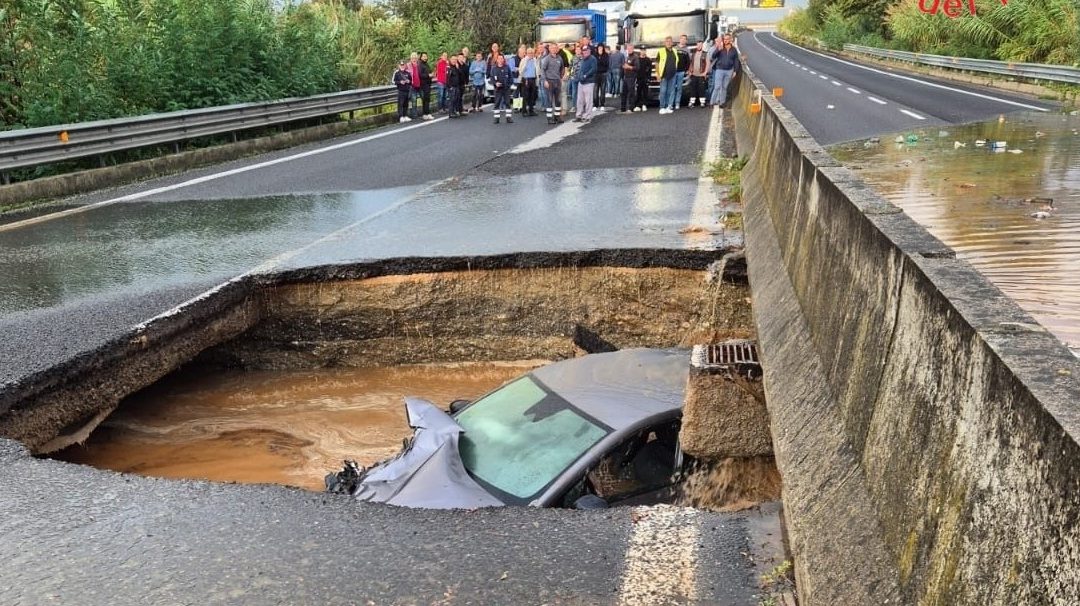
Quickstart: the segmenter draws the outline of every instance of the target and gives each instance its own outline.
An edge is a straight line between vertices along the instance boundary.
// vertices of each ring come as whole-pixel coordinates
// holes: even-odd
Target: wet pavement
[[[882,136],[879,143],[860,141],[832,148],[833,156],[853,169],[884,197],[901,208],[979,270],[1075,352],[1080,352],[1080,116],[1020,113],[981,123],[955,127],[935,127]],[[994,142],[1005,142],[1005,149],[993,150]]]

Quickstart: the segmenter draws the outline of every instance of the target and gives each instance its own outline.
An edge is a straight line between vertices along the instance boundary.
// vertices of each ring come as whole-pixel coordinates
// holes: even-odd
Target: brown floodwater
[[[202,479],[248,483],[275,483],[322,491],[324,474],[340,469],[343,459],[353,459],[366,465],[395,454],[412,431],[407,425],[403,396],[421,396],[443,407],[456,398],[474,399],[540,364],[536,362],[517,362],[271,372],[182,370],[128,399],[91,436],[85,445],[62,450],[55,458],[100,468],[158,477]]]
[[[879,142],[864,140],[835,146],[830,150],[839,161],[852,168],[884,197],[901,208],[979,270],[1075,352],[1080,351],[1080,116],[1034,113],[1012,114],[997,120],[958,127],[929,128],[881,137]],[[1048,203],[1031,198],[1053,198],[1053,208],[1045,219],[1031,217]],[[994,151],[990,144],[1004,140],[1007,151]],[[906,138],[904,143],[895,143],[897,135]],[[976,140],[986,140],[986,146],[978,146]],[[908,134],[918,138],[908,143]]]

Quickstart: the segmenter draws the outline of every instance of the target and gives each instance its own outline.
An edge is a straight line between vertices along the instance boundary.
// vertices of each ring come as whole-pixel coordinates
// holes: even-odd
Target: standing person
[[[708,53],[703,46],[703,42],[699,41],[696,44],[690,59],[690,63],[687,72],[690,78],[690,95],[688,107],[694,107],[696,102],[702,107],[706,105],[705,93],[705,89],[708,72]]]
[[[548,105],[546,100],[547,92],[544,84],[545,82],[542,71],[542,63],[544,59],[548,54],[548,43],[539,43],[535,50],[537,70],[537,91],[538,103],[541,109],[546,109]]]
[[[544,106],[548,124],[556,124],[561,122],[561,113],[562,109],[560,104],[562,80],[565,70],[561,52],[557,45],[553,43],[549,45],[548,52],[541,60],[540,69],[545,95]]]
[[[450,118],[458,118],[462,115],[460,108],[464,87],[466,82],[459,67],[458,56],[455,55],[449,58],[447,65],[446,76],[446,83],[448,95],[447,104]]]
[[[660,83],[660,114],[669,114],[674,112],[676,92],[675,87],[675,81],[678,65],[678,53],[673,47],[673,39],[669,36],[664,39],[664,47],[659,50],[657,57],[656,69],[657,77]]]
[[[463,54],[459,54],[457,58],[457,69],[459,76],[459,80],[461,84],[461,90],[457,100],[457,111],[459,115],[465,115],[464,102],[464,97],[469,85],[469,71],[470,65],[468,59],[468,55]]]
[[[582,57],[582,47],[579,45],[574,48],[574,55],[570,65],[568,99],[573,107],[577,108],[577,99],[580,82],[578,77],[580,65]]]
[[[421,101],[422,119],[426,121],[434,119],[429,108],[432,82],[432,76],[428,61],[428,54],[425,52],[421,52],[419,58],[420,98]]]
[[[653,74],[653,62],[648,56],[644,47],[639,50],[639,67],[637,77],[637,89],[636,102],[639,104],[641,113],[647,111],[647,105],[650,93],[649,88],[651,78]]]
[[[448,95],[447,91],[448,83],[448,78],[449,58],[447,52],[443,52],[436,64],[435,73],[435,79],[437,95],[437,111],[445,111],[448,107]]]
[[[633,43],[625,45],[625,56],[618,70],[623,74],[619,81],[622,87],[620,92],[621,98],[620,112],[626,113],[629,107],[635,112],[640,111],[637,102],[637,78],[640,58],[634,49]]]
[[[410,118],[420,119],[422,115],[420,108],[420,91],[421,83],[419,63],[419,52],[411,52],[408,67],[410,73],[412,84]]]
[[[393,74],[393,82],[397,91],[397,112],[399,123],[403,123],[411,121],[407,114],[409,108],[412,92],[412,78],[406,61],[403,60],[399,62],[397,71]]]
[[[621,95],[622,90],[623,66],[625,63],[628,55],[624,51],[623,45],[616,45],[615,51],[611,53],[609,60],[610,68],[608,72],[608,76],[607,89],[610,95],[617,97]]]
[[[593,105],[602,112],[606,110],[606,88],[608,73],[610,66],[610,55],[608,54],[606,45],[602,44],[596,46],[595,60],[597,61],[597,67],[593,97]]]
[[[676,49],[678,56],[678,63],[676,71],[675,84],[675,98],[674,109],[679,109],[681,104],[683,88],[692,50],[688,45],[688,39],[687,35],[683,34]]]
[[[713,78],[713,89],[710,101],[712,105],[724,106],[727,101],[727,90],[731,80],[741,67],[739,53],[737,49],[732,45],[732,38],[730,34],[723,34],[719,48],[714,49],[710,55],[710,61]]]
[[[523,103],[521,111],[522,116],[536,116],[535,108],[537,97],[537,84],[540,70],[539,66],[539,62],[535,55],[535,50],[532,48],[526,48],[524,57],[521,61],[519,67],[519,92],[523,98]]]
[[[574,120],[578,122],[589,122],[593,116],[593,94],[595,85],[598,61],[592,54],[591,48],[586,44],[580,49],[581,57],[576,76],[578,87],[576,101],[576,116]]]
[[[474,98],[469,112],[482,112],[483,101],[486,91],[487,74],[489,73],[489,63],[485,61],[481,52],[477,52],[474,59],[468,69],[469,77],[474,90]]]
[[[560,91],[561,97],[558,104],[564,111],[569,111],[572,107],[572,103],[570,95],[570,74],[574,58],[574,52],[570,44],[566,43],[560,51],[560,55],[563,62],[563,72]],[[560,121],[562,121],[562,115],[560,112]]]
[[[509,105],[510,89],[513,84],[512,74],[504,56],[496,53],[493,60],[493,64],[489,67],[494,93],[494,123],[499,124],[501,115],[504,115],[508,124],[513,122]]]

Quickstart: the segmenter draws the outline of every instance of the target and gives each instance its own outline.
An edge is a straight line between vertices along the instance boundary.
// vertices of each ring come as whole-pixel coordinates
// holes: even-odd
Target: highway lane
[[[1002,114],[1020,111],[1045,111],[1052,108],[1050,104],[1006,93],[918,76],[841,59],[799,47],[784,40],[772,32],[746,32],[738,37],[739,47],[751,69],[768,87],[784,87],[783,103],[819,142],[824,145],[919,127],[966,123],[993,118]]]

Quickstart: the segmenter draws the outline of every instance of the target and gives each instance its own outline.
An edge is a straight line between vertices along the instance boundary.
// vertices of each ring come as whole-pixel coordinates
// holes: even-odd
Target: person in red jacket
[[[449,63],[447,52],[443,52],[440,56],[435,69],[435,77],[437,93],[437,107],[438,111],[445,111],[447,108],[447,80]]]

